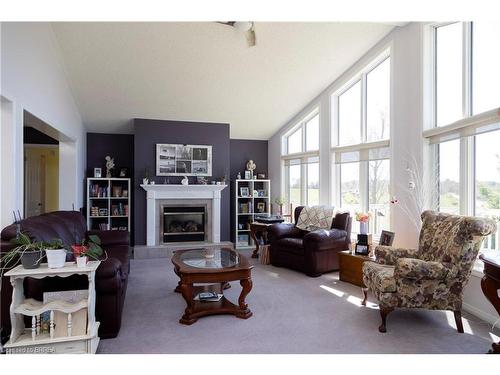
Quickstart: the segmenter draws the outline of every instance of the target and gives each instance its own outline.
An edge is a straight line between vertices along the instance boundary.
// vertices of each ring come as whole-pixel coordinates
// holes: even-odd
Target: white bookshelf
[[[240,249],[254,247],[253,241],[250,237],[250,231],[249,224],[255,220],[255,216],[262,214],[270,214],[271,210],[271,187],[270,180],[262,179],[254,179],[250,180],[242,179],[238,179],[234,181],[235,217],[235,225],[234,229],[235,233],[235,248]],[[241,196],[241,188],[248,188],[249,196]],[[258,212],[259,203],[265,206],[262,212]],[[254,191],[261,192],[262,196],[254,196]]]
[[[131,191],[130,178],[87,178],[87,229],[101,229],[100,224],[106,224],[106,229],[111,230],[125,230],[130,231],[130,222],[131,210],[130,197]]]

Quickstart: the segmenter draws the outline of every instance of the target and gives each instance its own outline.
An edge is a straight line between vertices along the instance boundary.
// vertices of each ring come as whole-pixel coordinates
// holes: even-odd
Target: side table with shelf
[[[338,252],[339,262],[339,280],[350,283],[365,289],[365,286],[363,280],[363,274],[362,269],[364,262],[369,261],[374,261],[374,257],[367,256],[355,254],[350,250]]]
[[[85,267],[81,268],[70,262],[66,263],[64,267],[56,269],[49,269],[46,263],[42,263],[38,269],[26,269],[20,265],[9,271],[4,275],[9,277],[13,288],[13,296],[10,308],[10,315],[12,328],[10,338],[5,347],[8,354],[18,354],[81,353],[95,353],[99,342],[98,332],[99,324],[95,317],[95,273],[101,261],[90,261]],[[68,277],[73,275],[86,275],[88,279],[88,299],[73,303],[57,300],[45,304],[33,299],[24,299],[24,278],[42,279],[46,277]],[[82,309],[87,309],[86,335],[72,335],[72,314]],[[60,337],[54,337],[54,311],[59,311],[67,314],[66,336]],[[50,311],[50,326],[49,333],[40,333],[40,315],[45,311]],[[31,317],[32,327],[25,328],[24,316]]]

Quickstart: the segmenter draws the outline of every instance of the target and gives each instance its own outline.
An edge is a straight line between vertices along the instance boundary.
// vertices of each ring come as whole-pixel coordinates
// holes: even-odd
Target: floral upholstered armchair
[[[422,222],[418,250],[397,248],[385,246],[377,246],[375,250],[376,262],[365,262],[363,266],[363,279],[365,284],[363,306],[366,302],[368,289],[378,298],[382,323],[378,331],[386,333],[386,316],[396,308],[423,308],[437,310],[452,310],[454,314],[458,332],[463,333],[461,313],[463,290],[468,281],[483,238],[496,231],[496,223],[489,219],[446,214],[430,211],[426,211],[421,214]]]

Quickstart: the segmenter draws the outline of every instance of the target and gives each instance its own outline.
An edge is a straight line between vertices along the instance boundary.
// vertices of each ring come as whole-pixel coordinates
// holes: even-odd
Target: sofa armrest
[[[268,239],[271,244],[276,241],[283,238],[299,238],[303,237],[304,233],[305,232],[298,228],[293,224],[287,223],[279,223],[275,224],[272,224],[267,230]]]
[[[455,268],[450,262],[443,262],[427,261],[411,258],[400,258],[395,262],[394,276],[396,279],[401,278],[405,278],[418,280],[423,279],[434,280],[442,280],[447,278],[456,276],[457,273]]]
[[[106,246],[121,245],[129,245],[130,236],[128,231],[118,230],[91,230],[87,232],[87,236],[92,235],[96,235],[100,238],[101,242],[101,246],[106,247]]]
[[[337,229],[333,229],[327,230],[322,229],[309,232],[303,238],[304,249],[314,251],[320,251],[329,250],[333,248],[338,248],[342,245],[347,245],[346,238],[348,233],[344,230]]]
[[[395,265],[397,260],[400,258],[418,258],[418,254],[416,249],[398,248],[393,247],[389,246],[384,246],[380,245],[375,248],[375,254],[376,262],[381,264],[390,265]]]

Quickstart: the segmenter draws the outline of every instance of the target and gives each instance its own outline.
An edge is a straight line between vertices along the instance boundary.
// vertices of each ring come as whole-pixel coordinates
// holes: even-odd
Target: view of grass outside
[[[475,172],[476,176],[476,187],[475,214],[478,216],[488,217],[496,220],[500,225],[500,150],[498,146],[500,143],[500,131],[496,131],[475,136],[476,156],[475,160],[476,164]],[[491,249],[499,249],[498,231],[485,241],[484,246]]]
[[[447,141],[438,145],[439,159],[439,210],[446,213],[459,214],[459,195],[460,187],[459,183],[460,179],[460,140]]]

